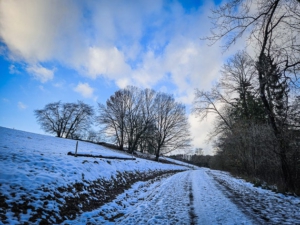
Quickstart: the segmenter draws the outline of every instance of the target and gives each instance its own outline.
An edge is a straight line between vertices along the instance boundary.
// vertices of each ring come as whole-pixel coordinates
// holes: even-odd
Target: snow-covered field
[[[104,187],[107,180],[107,187],[111,182],[122,181],[123,187],[128,183],[126,179],[139,179],[138,174],[142,177],[147,176],[147,174],[156,174],[163,171],[176,170],[186,170],[186,167],[168,164],[158,163],[142,159],[130,160],[115,160],[95,158],[67,156],[67,152],[75,152],[76,141],[31,133],[0,127],[0,199],[1,203],[0,216],[0,222],[7,224],[17,224],[31,221],[30,223],[39,223],[43,218],[51,223],[64,220],[59,214],[67,200],[72,201],[77,198],[82,198],[89,193],[90,189],[96,185],[95,182],[102,182]],[[78,153],[86,153],[106,156],[125,157],[131,158],[127,154],[112,150],[102,146],[84,142],[79,142],[78,147]],[[77,208],[73,211],[83,211]],[[75,212],[70,217],[74,217]],[[66,210],[72,210],[68,207]]]
[[[225,172],[195,167],[192,171],[183,166],[159,163],[142,159],[130,160],[118,160],[83,157],[74,157],[66,154],[70,151],[74,152],[76,141],[29,133],[0,127],[0,224],[130,224],[300,224],[300,197],[288,196],[259,188],[241,179],[235,178]],[[131,156],[121,152],[108,149],[102,146],[84,142],[79,142],[78,153],[83,153],[126,158]],[[172,171],[182,171],[171,176]]]

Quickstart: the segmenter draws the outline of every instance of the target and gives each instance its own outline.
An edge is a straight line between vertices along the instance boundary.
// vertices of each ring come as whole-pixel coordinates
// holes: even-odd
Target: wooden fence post
[[[77,140],[76,144],[75,157],[77,157],[77,152],[78,146],[78,142]]]

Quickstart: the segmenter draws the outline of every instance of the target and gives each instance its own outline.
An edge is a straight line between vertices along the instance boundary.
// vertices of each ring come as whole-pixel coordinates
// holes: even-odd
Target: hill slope
[[[187,168],[183,166],[159,163],[142,159],[130,160],[118,160],[84,157],[74,157],[66,154],[71,151],[74,152],[77,141],[30,133],[1,127],[0,129],[0,219],[5,224],[34,223],[38,224],[47,223],[60,223],[65,220],[74,218],[83,212],[92,210],[111,200],[118,194],[129,188],[131,184],[139,180],[146,180],[151,178],[158,177],[166,173],[173,173],[177,171],[187,170]],[[80,153],[127,158],[131,156],[107,148],[102,146],[84,142],[79,142],[78,149],[78,153]]]

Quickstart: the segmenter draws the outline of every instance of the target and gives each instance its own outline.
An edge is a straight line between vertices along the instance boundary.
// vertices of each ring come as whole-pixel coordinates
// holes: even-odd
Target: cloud
[[[205,155],[210,155],[214,154],[213,149],[210,143],[207,142],[208,138],[208,133],[212,131],[213,127],[213,121],[215,120],[215,116],[214,115],[210,115],[204,120],[200,122],[198,117],[194,116],[196,115],[190,114],[188,118],[191,127],[190,131],[193,138],[192,143],[192,145],[196,148],[203,148],[203,151]]]
[[[31,65],[33,66],[28,66],[26,69],[27,72],[36,79],[43,83],[47,83],[46,82],[53,79],[54,75],[54,73],[55,69],[50,70],[40,65]]]
[[[18,102],[18,108],[22,110],[25,110],[28,106],[21,102]]]
[[[0,13],[1,17],[0,26],[0,36],[9,49],[11,54],[11,58],[16,60],[21,59],[27,62],[33,63],[50,60],[54,58],[60,58],[64,55],[69,43],[72,43],[77,39],[70,36],[75,33],[77,28],[73,25],[79,20],[78,15],[78,9],[75,4],[72,4],[72,1],[59,1],[57,0],[49,2],[36,0],[21,1],[13,0],[11,1],[0,1]],[[80,35],[79,31],[77,35]],[[62,46],[67,45],[66,47]]]
[[[87,71],[87,75],[93,78],[97,78],[96,77],[101,75],[110,79],[118,80],[119,79],[125,76],[130,73],[130,67],[125,63],[124,54],[117,49],[116,47],[106,48],[91,47],[90,49],[89,47],[89,53],[85,64],[84,65],[85,70]]]
[[[147,1],[132,2],[100,1],[83,4],[73,1],[55,1],[51,3],[31,0],[33,1],[6,1],[1,2],[1,26],[0,35],[8,47],[13,58],[23,59],[30,64],[35,64],[55,60],[66,66],[70,66],[80,72],[94,79],[99,76],[103,76],[119,84],[123,84],[125,80],[143,86],[152,86],[164,77],[166,68],[163,64],[170,57],[168,52],[164,57],[157,57],[157,51],[164,55],[164,47],[171,43],[169,46],[176,45],[179,41],[173,41],[184,33],[192,34],[192,41],[198,41],[200,28],[194,29],[200,24],[192,23],[200,12],[195,12],[191,15],[185,13],[181,5],[175,2],[166,6],[162,0],[151,4]],[[86,16],[83,9],[87,9],[91,13]],[[89,24],[89,28],[83,28],[85,24]],[[27,12],[25,16],[23,10]],[[139,66],[138,62],[142,59]]]
[[[62,82],[57,82],[53,84],[54,87],[59,88],[63,88],[65,84],[65,81],[60,81]]]
[[[90,87],[88,83],[81,83],[81,82],[74,88],[74,92],[75,91],[81,94],[83,97],[88,98],[93,98],[93,95],[94,89]]]
[[[165,77],[167,71],[164,65],[164,59],[160,55],[158,56],[157,57],[153,51],[148,51],[143,54],[142,58],[142,62],[136,69],[132,71],[132,77],[131,75],[132,82],[142,87],[152,87],[158,82]]]
[[[9,68],[9,73],[12,74],[20,74],[20,72],[16,67],[15,65],[10,65]]]
[[[198,87],[205,87],[217,76],[216,70],[221,60],[220,49],[200,45],[199,37],[205,36],[209,29],[209,25],[201,21],[207,21],[207,16],[211,3],[206,2],[203,8],[197,8],[187,13],[179,2],[167,3],[161,0],[149,3],[149,1],[128,2],[118,1],[98,1],[82,3],[75,1],[55,1],[49,2],[35,0],[13,1],[1,1],[0,14],[2,15],[0,23],[0,36],[8,48],[13,59],[21,59],[29,64],[28,69],[46,62],[55,61],[64,66],[77,70],[78,73],[94,79],[101,76],[113,81],[120,87],[129,84],[144,87],[153,87],[169,75],[170,81],[178,88],[176,95],[186,103],[191,103],[193,88]],[[40,73],[36,73],[35,78],[45,82],[51,78],[50,74],[39,77]]]

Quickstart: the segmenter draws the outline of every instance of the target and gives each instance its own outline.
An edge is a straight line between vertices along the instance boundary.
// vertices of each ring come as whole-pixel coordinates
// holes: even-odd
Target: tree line
[[[136,150],[149,153],[154,154],[157,161],[160,155],[179,149],[184,149],[190,146],[190,137],[188,120],[186,114],[184,105],[175,101],[174,96],[164,93],[155,91],[151,89],[140,89],[133,86],[129,86],[115,92],[104,104],[98,103],[98,112],[96,116],[93,107],[79,101],[76,103],[65,103],[57,102],[48,104],[42,109],[34,111],[38,122],[46,132],[54,134],[58,137],[77,139],[95,140],[96,132],[91,129],[92,124],[99,126],[102,132],[121,150],[126,150],[131,153]]]
[[[277,186],[282,190],[300,193],[300,95],[299,91],[300,85],[299,75],[300,67],[300,1],[292,0],[287,1],[279,0],[262,1],[231,0],[212,11],[212,21],[214,25],[211,36],[206,37],[214,43],[219,40],[225,41],[225,51],[241,37],[246,37],[249,44],[253,46],[251,55],[245,50],[239,51],[226,62],[222,67],[220,80],[210,91],[196,90],[193,111],[202,119],[206,118],[208,114],[212,113],[216,115],[216,120],[213,132],[209,135],[214,141],[214,146],[216,150],[216,156],[211,161],[214,167],[226,170],[255,179],[261,179]]]

